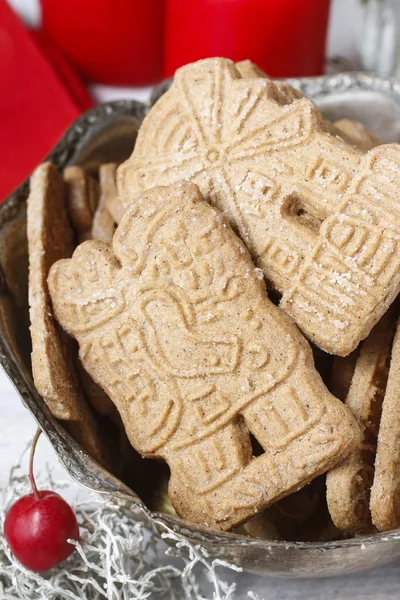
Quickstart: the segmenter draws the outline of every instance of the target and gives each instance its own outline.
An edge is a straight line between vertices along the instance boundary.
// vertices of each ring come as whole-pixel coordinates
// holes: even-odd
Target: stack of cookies
[[[141,456],[166,460],[170,470],[169,498],[178,516],[221,531],[243,526],[247,533],[285,539],[331,539],[339,535],[394,528],[400,524],[400,395],[400,330],[396,332],[398,312],[395,300],[400,291],[400,212],[397,202],[400,177],[400,146],[382,144],[360,124],[349,121],[326,122],[313,102],[283,82],[274,82],[248,61],[236,64],[217,57],[179,68],[172,85],[149,112],[140,129],[132,156],[120,166],[102,164],[95,179],[78,167],[68,167],[61,175],[49,162],[33,173],[28,204],[28,234],[30,258],[30,305],[34,382],[50,409],[95,459],[110,469],[108,424],[123,433]]]

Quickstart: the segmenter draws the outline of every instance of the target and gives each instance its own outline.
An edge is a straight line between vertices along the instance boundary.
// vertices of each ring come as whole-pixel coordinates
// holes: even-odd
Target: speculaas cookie
[[[91,233],[93,218],[98,203],[99,191],[97,181],[91,176],[86,174],[83,168],[79,166],[72,165],[64,169],[63,174],[66,189],[67,209],[74,230],[77,236],[78,241],[81,242],[91,238]]]
[[[97,208],[93,218],[91,229],[91,238],[111,244],[115,229],[115,222],[110,212],[109,207],[115,200],[116,189],[115,176],[115,165],[104,164],[99,166],[99,199]]]
[[[127,206],[145,190],[156,185],[188,180],[198,184],[204,197],[225,213],[272,285],[282,293],[281,307],[292,316],[304,333],[321,348],[334,354],[346,356],[366,337],[400,291],[400,256],[398,234],[400,219],[397,197],[400,166],[400,148],[395,145],[380,146],[365,154],[341,139],[326,132],[320,112],[310,100],[303,98],[288,101],[277,86],[267,78],[242,78],[234,64],[227,59],[208,59],[180,68],[171,87],[152,108],[141,126],[132,156],[118,170],[118,189],[121,200]]]
[[[388,379],[382,407],[382,411],[379,428],[378,441],[376,454],[374,478],[371,493],[370,506],[373,524],[381,531],[392,529],[400,525],[400,436],[400,397],[399,393],[400,377],[400,328],[398,323],[392,349]]]
[[[63,183],[61,175],[51,163],[44,163],[37,168],[31,177],[27,214],[27,228],[29,255],[29,297],[32,345],[32,367],[35,386],[54,416],[62,420],[71,434],[99,463],[109,466],[108,454],[106,441],[101,435],[98,424],[82,392],[75,369],[71,347],[71,341],[54,321],[47,283],[47,275],[52,264],[60,259],[70,257],[73,251],[73,234],[69,224],[66,209]]]
[[[348,119],[341,119],[334,122],[324,119],[324,129],[332,135],[341,137],[348,143],[365,152],[373,148],[381,143],[361,122]],[[274,83],[280,94],[279,103],[285,104],[294,100],[304,98],[304,95],[298,90],[286,82],[275,79]],[[234,63],[242,78],[254,78],[261,77],[266,78],[267,74],[263,71],[255,64],[249,60],[245,60]]]
[[[363,152],[366,152],[377,146],[381,143],[361,122],[348,119],[340,119],[332,124],[342,138],[348,143],[353,145]]]
[[[359,423],[362,434],[360,445],[327,474],[327,499],[329,511],[333,521],[338,528],[345,531],[358,532],[372,528],[369,505],[371,487],[374,475],[374,466],[379,425],[388,376],[390,356],[395,329],[395,316],[390,310],[373,329],[368,337],[362,344],[360,354],[357,359],[351,385],[346,400],[347,405]]]
[[[358,440],[358,428],[348,409],[327,391],[313,365],[311,349],[291,320],[268,300],[261,271],[255,268],[245,248],[222,215],[202,199],[197,187],[190,183],[149,190],[129,208],[115,234],[112,247],[97,241],[86,242],[77,248],[72,259],[59,261],[51,269],[48,281],[57,321],[79,342],[81,361],[94,380],[105,390],[117,406],[132,444],[142,455],[166,459],[171,471],[169,494],[176,511],[189,520],[225,530],[239,525],[253,514],[302,486],[331,467],[349,451]],[[249,429],[266,452],[253,459]]]
[[[278,93],[278,100],[280,104],[286,104],[291,102],[294,100],[304,98],[304,95],[298,90],[286,82],[281,80],[275,80],[274,84]],[[249,60],[244,60],[235,63],[236,68],[243,79],[248,78],[255,78],[260,77],[268,79],[268,75],[256,65],[256,64]]]
[[[115,223],[119,224],[123,216],[125,209],[118,195],[116,180],[117,164],[115,163],[104,163],[100,168],[107,188],[106,207],[108,211],[111,215]]]

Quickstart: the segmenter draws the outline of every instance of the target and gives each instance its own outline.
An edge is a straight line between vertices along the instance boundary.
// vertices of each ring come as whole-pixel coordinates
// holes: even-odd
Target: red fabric
[[[30,34],[45,56],[47,60],[51,63],[59,78],[73,98],[76,104],[84,111],[90,109],[94,104],[94,100],[90,95],[86,87],[74,69],[68,61],[42,30],[30,30]]]
[[[52,65],[45,57],[15,14],[4,0],[0,0],[0,80],[1,84],[0,105],[0,200],[4,199],[19,183],[25,179],[56,143],[64,131],[83,110],[82,102],[77,102],[73,96],[69,93],[62,80],[55,72]]]

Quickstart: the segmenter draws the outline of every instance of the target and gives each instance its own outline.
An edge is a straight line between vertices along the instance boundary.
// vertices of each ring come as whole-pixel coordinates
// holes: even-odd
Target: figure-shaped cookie
[[[370,506],[373,524],[381,531],[393,529],[400,526],[400,396],[399,392],[400,376],[400,327],[398,322],[392,349],[388,380],[382,407],[382,413],[380,422],[376,455],[374,479],[371,492]]]
[[[359,446],[327,474],[327,499],[329,511],[333,521],[338,528],[345,531],[359,532],[371,528],[369,504],[371,487],[374,475],[374,467],[380,419],[388,376],[391,348],[395,331],[395,318],[393,311],[389,311],[374,328],[362,345],[360,354],[357,360],[350,388],[346,400],[346,404],[360,424],[362,436]]]
[[[165,185],[181,180],[190,180],[198,185],[204,197],[225,213],[272,285],[283,294],[281,305],[294,319],[307,336],[321,348],[333,354],[347,355],[364,339],[400,291],[400,219],[399,198],[400,148],[394,145],[380,146],[366,154],[325,131],[321,114],[315,105],[306,98],[292,100],[267,78],[241,78],[233,63],[225,59],[208,59],[178,69],[171,89],[162,96],[146,117],[140,129],[133,154],[118,170],[118,188],[121,199],[127,206],[144,190],[156,185]]]
[[[358,436],[358,429],[349,411],[327,391],[314,368],[310,347],[289,318],[267,299],[261,270],[255,269],[247,252],[222,215],[202,199],[197,187],[191,184],[152,189],[129,209],[114,235],[113,249],[97,241],[86,242],[78,247],[71,260],[59,261],[52,269],[48,280],[55,312],[61,325],[78,340],[82,364],[117,405],[132,445],[145,456],[165,458],[171,470],[169,493],[176,511],[187,519],[221,529],[228,529],[238,525],[256,512],[301,486],[329,468],[351,449]],[[265,451],[260,457],[252,458],[249,429]]]

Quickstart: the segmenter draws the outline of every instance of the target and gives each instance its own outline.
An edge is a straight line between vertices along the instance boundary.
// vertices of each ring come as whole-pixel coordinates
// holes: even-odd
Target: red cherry
[[[75,550],[75,546],[67,542],[68,539],[79,540],[79,529],[75,514],[65,500],[58,494],[50,490],[38,491],[33,476],[33,457],[37,441],[40,434],[40,429],[33,442],[31,454],[29,475],[33,492],[19,499],[12,505],[7,514],[4,525],[4,535],[15,557],[28,569],[38,572],[43,572],[60,563],[64,560]]]
[[[75,547],[66,541],[69,539],[79,540],[79,530],[76,518],[70,506],[56,493],[49,490],[39,491],[39,499],[32,493],[20,498],[8,511],[4,525],[4,533],[8,543],[14,555],[24,566],[33,571],[42,572],[47,570],[63,561],[74,551]]]

